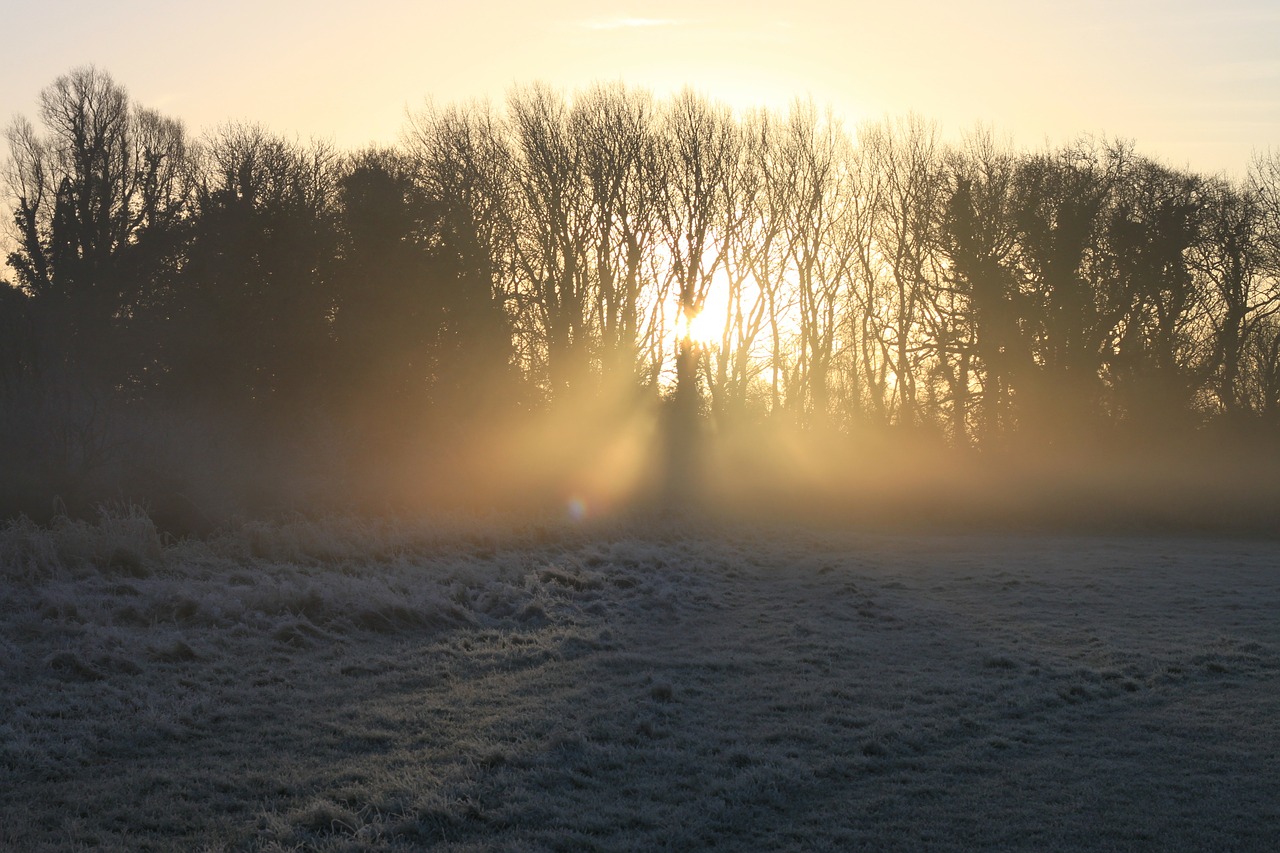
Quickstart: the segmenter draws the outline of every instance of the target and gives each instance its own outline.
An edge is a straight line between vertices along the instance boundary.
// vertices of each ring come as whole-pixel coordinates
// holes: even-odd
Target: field
[[[974,850],[1273,850],[1280,834],[1280,542],[1257,538],[842,531],[651,520],[589,524],[452,521],[378,524],[339,519],[249,523],[201,540],[168,540],[136,508],[105,510],[97,522],[11,523],[0,532],[0,850]]]

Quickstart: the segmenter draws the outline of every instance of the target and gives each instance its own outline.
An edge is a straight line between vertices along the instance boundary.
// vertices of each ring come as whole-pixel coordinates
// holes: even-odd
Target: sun
[[[674,318],[673,329],[675,340],[679,341],[688,340],[701,350],[717,349],[722,343],[730,311],[729,299],[731,290],[727,274],[722,270],[717,270],[702,295],[701,306],[698,310],[691,310],[681,306],[679,302],[673,299],[666,304],[667,317]]]
[[[677,308],[675,330],[677,340],[687,340],[703,350],[718,346],[723,331],[722,327],[723,319],[715,317],[715,312],[704,309],[691,315],[683,309]]]

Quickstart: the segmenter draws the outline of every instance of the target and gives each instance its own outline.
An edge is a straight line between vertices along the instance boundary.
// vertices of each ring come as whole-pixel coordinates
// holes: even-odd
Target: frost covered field
[[[1245,539],[821,532],[727,525],[677,529],[648,523],[506,529],[475,524],[377,526],[352,522],[257,524],[202,541],[163,541],[144,514],[127,509],[104,513],[99,523],[11,524],[0,533],[0,849],[27,850],[858,850],[1084,849],[1273,850],[1280,844],[1280,542]]]

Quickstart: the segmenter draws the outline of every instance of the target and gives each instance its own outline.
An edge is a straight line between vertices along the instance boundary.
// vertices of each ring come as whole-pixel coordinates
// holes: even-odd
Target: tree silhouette
[[[602,376],[606,384],[656,383],[654,359],[641,356],[646,343],[652,344],[655,331],[645,316],[645,263],[658,236],[657,212],[661,199],[661,145],[652,98],[621,87],[600,85],[576,95],[569,116],[569,131],[583,148],[579,165],[590,199],[592,238],[588,254],[594,265],[595,303],[589,313],[599,328]]]
[[[997,444],[1015,425],[1010,391],[1032,368],[1030,353],[1019,326],[1025,308],[1012,257],[1016,244],[1011,214],[1014,159],[996,148],[989,134],[972,137],[966,150],[956,153],[950,160],[951,184],[940,226],[941,250],[948,262],[947,283],[954,298],[952,316],[956,353],[964,365],[956,394],[956,420],[966,422],[970,387],[966,373],[971,369],[980,379],[979,399],[981,412],[976,431],[980,444]]]
[[[1133,158],[1121,177],[1106,223],[1110,251],[1109,288],[1127,296],[1128,303],[1108,366],[1115,388],[1116,401],[1129,425],[1145,431],[1155,426],[1171,428],[1176,420],[1193,412],[1193,389],[1202,384],[1208,353],[1196,343],[1201,301],[1186,258],[1199,240],[1204,216],[1202,184],[1195,176],[1181,174],[1141,158]]]
[[[18,245],[8,258],[18,277],[17,285],[31,296],[42,341],[41,368],[48,370],[59,364],[82,376],[93,374],[104,384],[145,382],[154,330],[144,322],[170,282],[181,255],[180,221],[189,202],[187,148],[182,125],[155,112],[132,106],[126,92],[107,73],[86,66],[60,77],[40,94],[40,114],[46,131],[43,136],[26,120],[19,117],[7,132],[11,154],[10,189],[14,195]]]
[[[302,148],[254,126],[228,125],[209,141],[197,191],[189,256],[183,269],[180,304],[175,307],[174,333],[181,338],[182,357],[173,365],[172,388],[179,394],[203,398],[233,411],[273,418],[301,417],[324,397],[325,382],[332,364],[331,324],[336,233],[336,155],[324,146]]]
[[[689,507],[714,456],[708,436],[767,435],[772,427],[855,452],[894,432],[988,452],[1021,445],[1043,451],[1150,445],[1156,437],[1253,434],[1268,442],[1280,415],[1280,154],[1258,154],[1243,181],[1204,177],[1140,156],[1131,145],[1086,139],[1053,149],[1022,153],[981,131],[952,146],[918,116],[845,128],[809,103],[739,115],[689,89],[665,99],[615,83],[565,94],[540,84],[513,90],[502,107],[477,104],[430,108],[411,120],[403,145],[352,153],[290,140],[249,124],[228,124],[192,142],[178,122],[136,105],[107,73],[85,66],[60,77],[41,93],[38,125],[19,117],[9,126],[5,182],[12,208],[11,283],[0,285],[0,397],[7,468],[33,501],[108,493],[107,484],[146,467],[127,455],[180,422],[215,424],[257,459],[286,451],[359,473],[394,469],[413,454],[442,464],[461,448],[528,431],[533,413],[555,425],[564,464],[586,444],[664,398],[667,499]],[[688,323],[708,311],[714,340],[694,341]]]

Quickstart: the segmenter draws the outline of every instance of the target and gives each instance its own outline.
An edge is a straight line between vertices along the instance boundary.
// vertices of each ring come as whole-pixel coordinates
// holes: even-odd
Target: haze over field
[[[179,120],[138,102],[105,68],[77,66],[42,89],[36,117],[17,116],[7,130],[12,286],[0,289],[3,512],[84,515],[105,499],[143,501],[174,532],[208,530],[234,515],[300,511],[579,507],[577,513],[702,503],[707,511],[774,511],[778,496],[795,514],[872,511],[904,521],[953,507],[992,518],[1044,507],[1051,522],[1118,517],[1119,522],[1263,527],[1274,523],[1280,381],[1280,148],[1256,154],[1239,180],[1171,167],[1120,139],[1084,137],[1051,149],[1018,149],[979,128],[952,142],[918,114],[849,127],[811,101],[741,112],[689,88],[665,97],[622,83],[597,83],[571,92],[529,82],[496,103],[432,103],[408,115],[398,145],[350,151],[282,136],[260,124],[230,123],[194,137]]]

